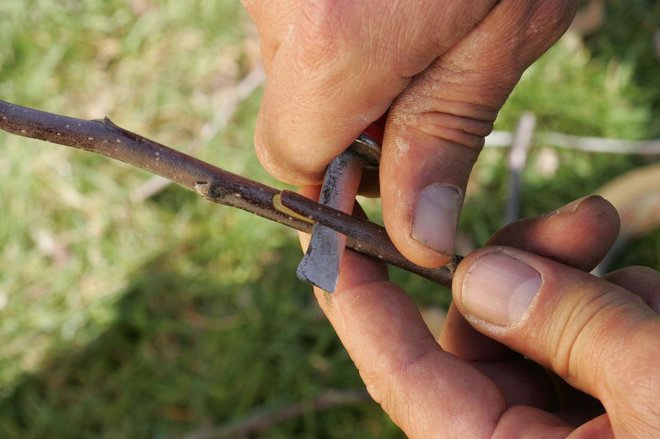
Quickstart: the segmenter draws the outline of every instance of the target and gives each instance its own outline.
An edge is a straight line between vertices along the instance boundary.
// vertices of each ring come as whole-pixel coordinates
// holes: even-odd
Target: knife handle
[[[385,124],[385,115],[369,125],[363,132],[351,145],[348,150],[358,157],[363,163],[365,168],[372,169],[377,169],[379,163],[384,132]]]
[[[372,140],[380,145],[382,145],[384,134],[386,115],[383,115],[376,121],[372,123],[363,131],[362,135],[366,136]]]

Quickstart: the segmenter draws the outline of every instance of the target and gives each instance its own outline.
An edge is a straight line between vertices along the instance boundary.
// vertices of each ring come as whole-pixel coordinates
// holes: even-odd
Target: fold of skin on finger
[[[660,273],[648,267],[642,266],[633,266],[620,269],[606,275],[604,279],[614,284],[624,288],[640,297],[647,305],[657,313],[660,313]]]
[[[577,427],[601,415],[605,412],[603,405],[599,400],[588,394],[580,391],[572,387],[556,374],[549,370],[543,369],[550,378],[555,387],[554,391],[559,401],[560,409],[555,414],[568,424]]]
[[[463,360],[473,362],[498,362],[509,361],[522,358],[520,354],[512,350],[506,346],[489,338],[476,330],[472,327],[453,304],[450,304],[438,342],[444,350],[453,354]]]
[[[639,297],[628,291],[599,278],[548,259],[512,248],[493,247],[476,251],[463,261],[456,272],[454,298],[457,306],[474,327],[542,365],[550,368],[571,385],[598,398],[607,410],[614,432],[624,437],[640,435],[640,431],[657,428],[657,399],[660,382],[657,372],[657,359],[660,355],[660,345],[656,342],[660,330],[660,318]],[[463,279],[477,260],[493,253],[505,254],[521,262],[541,274],[542,280],[539,291],[521,320],[508,327],[497,326],[478,319],[470,315],[462,302]]]
[[[240,0],[244,7],[256,25],[259,34],[261,58],[262,64],[267,75],[270,71],[270,66],[275,55],[283,39],[290,30],[300,9],[301,0]]]
[[[620,269],[603,277],[603,279],[615,285],[622,287],[641,298],[655,313],[660,313],[660,273],[648,267],[638,266],[632,266]],[[560,378],[553,374],[555,384],[561,403],[562,409],[559,416],[571,425],[578,425],[586,419],[592,419],[595,414],[603,412],[604,408],[599,401],[588,395],[580,392],[570,386]]]
[[[298,185],[319,184],[325,166],[343,150],[370,124],[386,112],[394,98],[408,85],[412,76],[422,71],[470,30],[490,9],[496,1],[466,2],[459,0],[420,0],[412,6],[405,2],[393,2],[385,8],[381,2],[323,1],[303,2],[290,30],[283,39],[272,61],[257,123],[255,142],[258,157],[266,169],[278,179]]]
[[[539,409],[526,406],[515,406],[505,412],[492,436],[493,439],[524,438],[590,439],[594,438],[603,439],[609,439],[614,437],[607,415],[601,415],[575,428],[565,424],[555,416]]]
[[[572,434],[567,437],[570,439],[587,439],[591,438],[606,439],[614,439],[615,437],[607,414],[603,414],[582,425],[575,429]]]
[[[508,361],[488,362],[468,362],[491,380],[498,388],[504,397],[507,407],[525,405],[557,414],[561,407],[553,382],[549,378],[547,372],[537,364],[523,358],[516,358]]]
[[[446,262],[447,244],[434,244],[415,235],[414,216],[420,192],[432,183],[458,189],[461,200],[472,167],[499,111],[524,70],[554,43],[569,25],[577,4],[576,0],[537,1],[527,0],[501,0],[472,31],[422,73],[417,76],[393,103],[388,115],[383,147],[380,176],[385,226],[393,242],[401,253],[416,264],[431,267],[439,266]],[[457,215],[462,207],[459,202]]]

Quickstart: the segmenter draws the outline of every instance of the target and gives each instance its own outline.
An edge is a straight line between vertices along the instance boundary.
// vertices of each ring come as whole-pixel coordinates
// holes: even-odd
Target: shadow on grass
[[[181,249],[159,256],[135,271],[130,284],[116,305],[116,317],[111,325],[94,340],[82,348],[63,347],[52,353],[39,373],[24,377],[11,394],[0,402],[0,436],[4,438],[19,437],[173,437],[201,428],[234,422],[257,408],[277,407],[309,400],[325,389],[357,389],[364,388],[355,369],[313,300],[309,287],[298,282],[292,274],[299,256],[298,250],[291,246],[279,250],[277,259],[265,266],[253,281],[242,283],[226,283],[204,270],[189,272],[181,262]],[[311,409],[299,418],[274,426],[259,437],[355,437],[399,437],[398,433],[384,417],[374,403],[367,403],[316,413]]]

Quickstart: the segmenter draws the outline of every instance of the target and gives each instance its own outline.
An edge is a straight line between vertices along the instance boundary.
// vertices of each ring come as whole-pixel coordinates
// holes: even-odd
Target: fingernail
[[[524,315],[530,304],[538,292],[542,283],[542,277],[539,272],[520,261],[504,253],[490,253],[477,260],[466,274],[462,284],[462,302],[466,309],[467,313],[477,318],[499,326],[510,326],[519,321]]]
[[[573,213],[577,211],[580,206],[585,201],[594,198],[603,198],[598,195],[588,195],[573,201],[545,215],[546,216],[552,216],[556,214],[563,213]]]
[[[440,184],[432,184],[423,189],[419,194],[413,218],[412,237],[426,246],[436,251],[447,254],[452,253],[456,231],[460,204],[460,197],[456,188]]]

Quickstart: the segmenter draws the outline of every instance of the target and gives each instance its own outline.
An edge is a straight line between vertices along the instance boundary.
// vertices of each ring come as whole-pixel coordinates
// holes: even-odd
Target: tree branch
[[[295,229],[309,233],[315,221],[347,235],[347,245],[354,250],[420,275],[445,286],[450,286],[454,270],[461,257],[455,256],[451,264],[435,269],[429,269],[411,263],[398,252],[382,227],[366,220],[354,217],[315,202],[290,191],[282,191],[231,173],[117,126],[110,119],[88,120],[73,118],[24,107],[0,100],[0,129],[18,135],[68,146],[104,155],[159,175],[196,192],[204,198],[217,203],[239,208]],[[275,205],[274,198],[277,194],[284,207]]]
[[[343,391],[327,390],[308,402],[299,402],[283,408],[258,411],[249,415],[246,418],[224,426],[213,428],[205,428],[187,435],[182,439],[207,439],[242,438],[262,432],[275,425],[301,416],[310,410],[317,412],[350,405],[357,405],[371,400],[366,390],[349,390]]]

